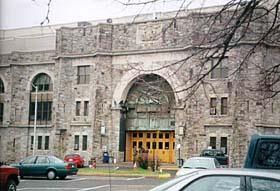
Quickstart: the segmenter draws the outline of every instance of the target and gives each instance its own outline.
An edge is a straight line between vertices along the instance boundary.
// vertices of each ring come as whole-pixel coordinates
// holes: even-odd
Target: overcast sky
[[[52,0],[50,14],[49,16],[50,22],[49,24],[57,24],[81,21],[101,20],[109,18],[119,17],[138,14],[139,12],[143,13],[150,12],[161,12],[173,10],[177,10],[181,6],[182,0],[165,0],[165,2],[161,1],[160,3],[147,5],[143,9],[143,6],[132,6],[126,7],[114,0]],[[0,29],[6,29],[35,26],[39,26],[46,16],[47,10],[47,4],[49,0],[0,0]],[[192,8],[201,6],[202,3],[207,6],[218,5],[227,0],[187,0],[185,5],[186,7],[190,1],[196,2],[189,6]],[[119,0],[124,2],[126,0]]]

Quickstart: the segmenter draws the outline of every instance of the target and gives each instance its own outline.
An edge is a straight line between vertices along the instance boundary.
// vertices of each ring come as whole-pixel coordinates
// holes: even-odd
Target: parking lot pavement
[[[168,180],[167,179],[163,179],[140,177],[110,177],[88,176],[70,176],[65,180],[48,180],[44,178],[36,178],[22,179],[18,187],[18,191],[77,191],[92,191],[90,190],[99,191],[109,191],[107,190],[116,191],[145,191],[150,189]]]

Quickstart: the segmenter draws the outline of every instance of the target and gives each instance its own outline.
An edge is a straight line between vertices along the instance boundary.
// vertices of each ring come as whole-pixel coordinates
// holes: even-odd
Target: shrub
[[[138,162],[139,163],[139,167],[143,169],[148,169],[148,160],[146,159],[140,158]]]

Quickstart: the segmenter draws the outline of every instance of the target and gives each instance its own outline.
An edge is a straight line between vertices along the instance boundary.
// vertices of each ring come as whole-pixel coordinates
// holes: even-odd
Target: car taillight
[[[68,164],[64,167],[67,169],[72,168],[72,165],[70,164]]]
[[[229,159],[226,160],[227,165],[229,165]]]

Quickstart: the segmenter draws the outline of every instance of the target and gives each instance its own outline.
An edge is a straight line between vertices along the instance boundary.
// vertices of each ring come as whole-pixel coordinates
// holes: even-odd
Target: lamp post
[[[34,125],[33,140],[33,156],[35,155],[36,151],[36,127],[37,123],[36,125],[37,121],[37,98],[38,90],[38,86],[35,86],[33,83],[32,85],[35,89],[35,110],[34,121]]]

